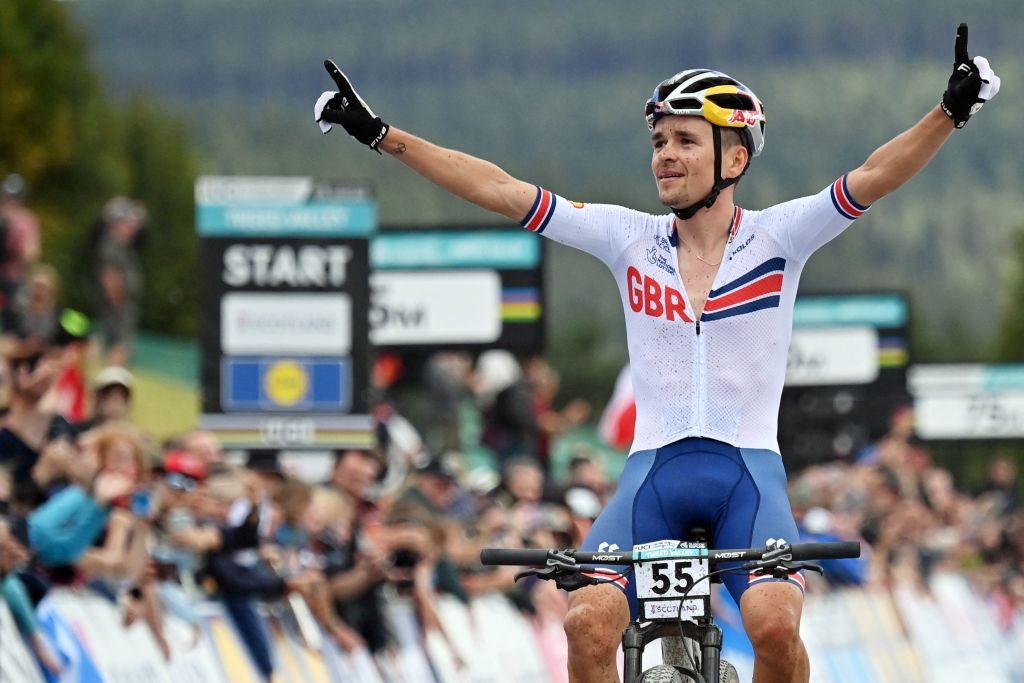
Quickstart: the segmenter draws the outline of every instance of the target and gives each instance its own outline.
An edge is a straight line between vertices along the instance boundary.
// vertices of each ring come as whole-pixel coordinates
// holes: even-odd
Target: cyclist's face
[[[711,124],[699,117],[689,116],[665,116],[657,121],[651,137],[652,151],[652,168],[660,200],[664,205],[679,208],[689,206],[709,193],[714,180],[714,148]]]

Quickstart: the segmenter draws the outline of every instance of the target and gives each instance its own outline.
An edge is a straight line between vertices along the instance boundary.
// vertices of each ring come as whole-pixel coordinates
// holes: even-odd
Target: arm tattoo
[[[405,143],[398,143],[394,149],[393,149],[392,153],[397,156],[405,153],[407,149]]]

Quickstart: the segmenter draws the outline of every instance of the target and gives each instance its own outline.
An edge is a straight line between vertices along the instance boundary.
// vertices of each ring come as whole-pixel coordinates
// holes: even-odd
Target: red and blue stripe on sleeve
[[[520,222],[522,226],[531,231],[541,233],[547,225],[554,213],[557,199],[555,195],[549,191],[538,186],[537,196],[532,207],[524,219]]]
[[[859,205],[852,197],[847,187],[847,175],[844,175],[835,182],[831,187],[831,198],[835,207],[839,213],[850,220],[855,220],[864,214],[871,207]]]

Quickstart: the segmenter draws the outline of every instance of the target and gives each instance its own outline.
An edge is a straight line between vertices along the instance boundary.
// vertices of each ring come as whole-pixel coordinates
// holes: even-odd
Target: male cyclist
[[[799,275],[808,257],[864,213],[871,204],[898,188],[924,167],[952,133],[999,91],[999,81],[983,57],[968,58],[966,24],[956,34],[954,69],[940,103],[912,127],[875,151],[866,162],[816,194],[755,212],[734,206],[734,186],[764,145],[765,114],[753,91],[725,74],[703,69],[685,70],[660,83],[644,109],[653,147],[652,166],[659,198],[673,213],[655,216],[615,206],[580,204],[516,179],[489,162],[436,146],[376,118],[332,61],[325,64],[339,90],[320,95],[314,117],[326,133],[334,122],[371,149],[387,152],[445,190],[554,239],[596,255],[610,267],[622,295],[637,408],[636,434],[616,495],[598,519],[582,548],[592,550],[681,537],[694,525],[708,526],[718,547],[763,547],[769,538],[799,539],[786,494],[786,478],[775,433]],[[731,575],[724,581],[738,604],[755,652],[755,682],[807,682],[810,668],[799,634],[804,582],[798,574],[785,579]],[[565,626],[570,648],[570,679],[577,683],[618,681],[614,655],[622,631],[636,610],[635,589],[627,579],[584,588],[572,594]]]

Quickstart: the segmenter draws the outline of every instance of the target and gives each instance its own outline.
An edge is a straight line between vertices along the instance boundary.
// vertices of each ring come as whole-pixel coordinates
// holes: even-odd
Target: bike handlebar
[[[861,544],[856,541],[848,541],[844,542],[818,542],[794,544],[792,548],[792,561],[807,561],[852,558],[858,558],[861,554]]]
[[[657,558],[653,557],[639,558],[632,552],[583,552],[570,549],[563,551],[544,549],[512,549],[486,548],[481,551],[481,563],[485,565],[544,566],[559,554],[573,558],[579,564],[630,565]],[[855,541],[845,542],[828,542],[800,543],[789,546],[789,557],[783,559],[794,561],[809,561],[860,557],[860,543]],[[723,562],[763,560],[777,549],[766,546],[762,548],[754,548],[737,550],[709,549],[707,555],[710,565],[714,566]]]
[[[547,562],[549,555],[549,549],[515,549],[493,548],[483,548],[481,552],[481,564],[487,565],[532,566],[544,566]]]

